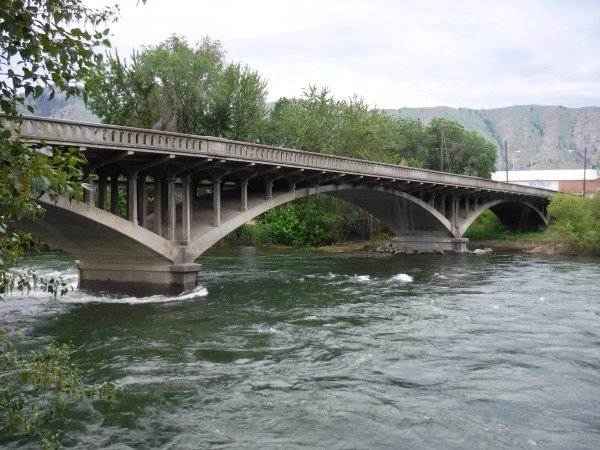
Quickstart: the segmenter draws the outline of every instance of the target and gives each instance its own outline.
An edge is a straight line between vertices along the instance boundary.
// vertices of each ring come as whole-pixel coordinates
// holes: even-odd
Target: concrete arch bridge
[[[58,147],[77,147],[83,151],[88,161],[85,169],[94,185],[94,192],[86,192],[85,202],[79,203],[61,199],[55,204],[47,198],[40,199],[47,213],[35,222],[20,222],[21,228],[76,256],[80,288],[143,295],[159,293],[178,293],[195,287],[201,266],[194,261],[227,234],[258,215],[292,200],[320,193],[340,198],[355,204],[376,216],[396,235],[395,245],[417,250],[466,251],[466,239],[461,238],[472,222],[485,210],[492,209],[505,225],[514,229],[534,229],[548,224],[547,204],[555,192],[477,178],[209,137],[202,137],[107,125],[29,117],[23,119],[22,132],[33,142]],[[119,206],[119,198],[127,198],[126,205]]]

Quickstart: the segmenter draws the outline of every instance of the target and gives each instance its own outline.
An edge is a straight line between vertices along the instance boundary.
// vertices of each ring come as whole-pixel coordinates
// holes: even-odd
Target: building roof
[[[573,170],[535,170],[513,171],[508,171],[508,182],[514,182],[539,181],[569,181],[584,180],[584,169],[575,169]],[[507,181],[507,171],[497,171],[492,174],[492,179],[496,181]],[[598,172],[594,169],[587,169],[585,172],[585,180],[596,180],[598,177]]]

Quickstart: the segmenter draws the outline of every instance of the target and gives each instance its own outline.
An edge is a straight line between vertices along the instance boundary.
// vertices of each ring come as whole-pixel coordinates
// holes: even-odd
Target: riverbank
[[[557,243],[542,239],[538,240],[492,240],[470,241],[467,246],[469,251],[481,249],[491,249],[494,251],[521,251],[532,254],[547,255],[559,254],[568,255],[575,255],[576,253],[567,244],[561,243]],[[371,241],[364,241],[350,242],[329,246],[324,246],[316,248],[316,250],[328,253],[340,253],[362,251],[381,251],[381,248],[386,247],[388,240],[375,240]]]
[[[481,249],[491,249],[494,251],[521,251],[532,254],[547,255],[559,254],[570,255],[576,254],[567,244],[561,243],[556,243],[541,239],[537,240],[486,240],[470,241],[467,246],[469,251]],[[371,252],[382,252],[382,248],[386,248],[390,239],[373,239],[375,240],[357,241],[351,241],[333,245],[317,247],[311,249],[319,252],[330,253]],[[292,247],[277,245],[269,245],[262,248],[284,249],[292,249]],[[228,244],[236,246],[241,244],[228,242]],[[242,245],[247,245],[252,246],[251,242],[246,242]]]
[[[468,246],[469,250],[489,248],[493,250],[510,250],[521,251],[532,254],[547,255],[561,254],[566,255],[574,255],[577,253],[572,250],[570,246],[564,243],[558,243],[540,240],[541,241],[534,241],[516,240],[512,241],[502,240],[486,240],[484,241],[475,241],[469,242]]]

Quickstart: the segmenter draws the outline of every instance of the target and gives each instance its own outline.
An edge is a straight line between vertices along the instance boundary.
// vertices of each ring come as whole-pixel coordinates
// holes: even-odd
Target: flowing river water
[[[112,381],[120,388],[116,401],[87,401],[70,406],[57,428],[65,432],[63,447],[93,449],[600,449],[600,259],[501,253],[485,256],[459,255],[414,256],[367,253],[334,254],[237,248],[211,251],[202,256],[201,285],[194,291],[177,297],[117,298],[74,291],[56,302],[39,293],[9,297],[0,304],[0,328],[25,331],[24,348],[55,340],[72,341],[81,348],[72,355],[88,383]],[[45,273],[60,273],[76,284],[77,276],[70,256],[47,254],[26,259]],[[9,448],[39,448],[36,442],[3,438],[0,445]]]

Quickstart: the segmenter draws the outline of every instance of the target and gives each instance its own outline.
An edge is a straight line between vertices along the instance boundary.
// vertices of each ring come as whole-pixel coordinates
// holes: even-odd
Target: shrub
[[[573,250],[579,253],[592,254],[600,255],[600,195],[596,194],[593,198],[583,198],[568,194],[560,194],[552,198],[548,208],[548,213],[552,216],[553,220],[548,230],[550,236],[556,241],[565,243],[572,247]]]
[[[478,217],[474,221],[464,235],[464,237],[473,240],[502,240],[505,235],[506,229],[498,217],[490,210],[486,210]]]

